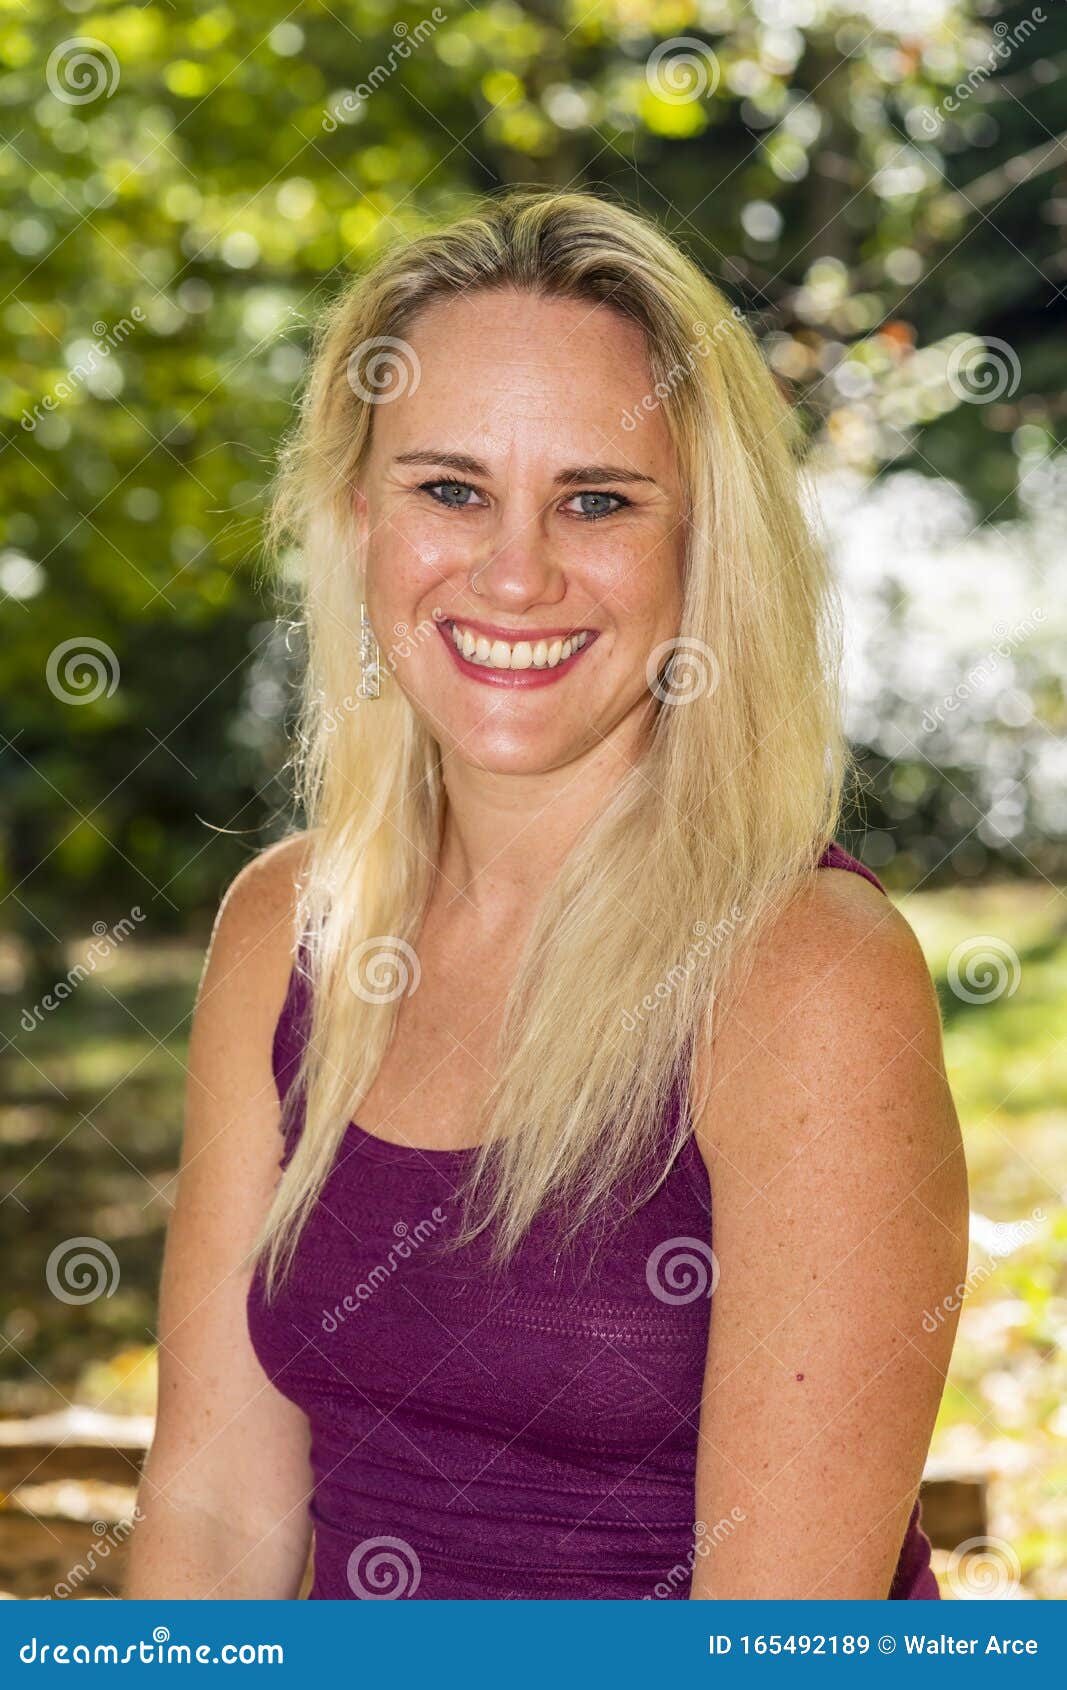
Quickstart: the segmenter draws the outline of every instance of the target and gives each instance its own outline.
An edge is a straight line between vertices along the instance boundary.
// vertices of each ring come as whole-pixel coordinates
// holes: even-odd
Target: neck
[[[534,908],[583,829],[601,810],[635,759],[627,759],[606,739],[584,756],[558,769],[527,775],[499,774],[451,759],[444,761],[446,815],[438,868],[437,895],[444,910],[488,931],[520,923]]]

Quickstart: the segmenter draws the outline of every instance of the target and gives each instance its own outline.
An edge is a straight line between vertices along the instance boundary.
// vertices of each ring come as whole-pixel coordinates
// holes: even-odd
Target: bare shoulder
[[[785,1008],[796,1025],[835,1027],[846,1042],[861,1027],[873,1032],[870,1022],[898,1021],[914,1034],[923,1022],[929,1031],[941,1035],[937,997],[919,942],[909,923],[888,896],[857,872],[821,868],[764,936],[748,987],[747,1013],[774,996],[778,1020]]]
[[[720,1266],[703,1397],[715,1434],[700,1445],[697,1512],[712,1520],[739,1502],[745,1524],[694,1575],[693,1596],[883,1597],[887,1595],[924,1462],[949,1361],[967,1255],[967,1191],[959,1124],[945,1071],[937,995],[914,931],[886,895],[854,870],[821,869],[756,940],[747,972],[715,1018],[704,1070],[711,1078],[695,1112],[694,1130],[712,1185],[715,1253]]]
[[[270,1078],[269,1057],[273,1030],[284,1001],[296,946],[295,917],[298,884],[308,859],[311,835],[299,832],[262,850],[235,875],[223,894],[214,921],[198,991],[190,1038],[190,1071],[214,1091],[221,1084],[223,1075],[235,1077],[247,1068],[257,1093]]]
[[[264,959],[276,952],[293,954],[296,936],[292,928],[297,888],[309,857],[312,835],[301,831],[263,849],[239,871],[226,889],[215,921],[215,932],[243,951],[252,949]]]
[[[202,990],[217,989],[240,971],[242,992],[251,1009],[258,1002],[268,1004],[283,997],[296,946],[295,917],[297,890],[309,857],[311,835],[301,831],[262,850],[234,876],[221,900],[212,931]]]
[[[735,1162],[770,1158],[815,1142],[827,1132],[828,1123],[846,1114],[855,1125],[855,1155],[876,1159],[912,1151],[933,1166],[958,1141],[958,1126],[944,1070],[940,1011],[934,985],[914,930],[886,894],[855,872],[822,868],[762,935],[743,984],[719,1017],[709,1058],[712,1080],[708,1108],[701,1113],[697,1134],[707,1161],[726,1154]]]

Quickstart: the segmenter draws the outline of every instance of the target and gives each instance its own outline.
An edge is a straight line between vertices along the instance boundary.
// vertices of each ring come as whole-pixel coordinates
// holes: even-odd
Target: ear
[[[354,484],[350,491],[350,505],[356,524],[358,536],[361,542],[366,539],[368,527],[368,503],[365,493]]]

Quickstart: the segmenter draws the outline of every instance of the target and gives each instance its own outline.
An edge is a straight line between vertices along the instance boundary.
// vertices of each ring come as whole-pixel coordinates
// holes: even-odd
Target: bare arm
[[[777,922],[733,1009],[716,1035],[713,1086],[696,1132],[712,1181],[719,1282],[714,1295],[698,1454],[696,1512],[713,1547],[696,1558],[690,1596],[697,1598],[886,1598],[923,1467],[949,1360],[957,1319],[942,1302],[966,1274],[967,1194],[959,1126],[944,1070],[936,995],[912,929],[879,891],[854,874],[823,870],[814,887]]]
[[[215,924],[193,1020],[188,1061],[185,1128],[176,1205],[169,1226],[162,1278],[158,1332],[160,1380],[157,1426],[137,1497],[140,1514],[132,1538],[127,1598],[283,1598],[296,1596],[307,1560],[310,1532],[306,1503],[311,1486],[306,1417],[267,1380],[249,1341],[245,1305],[251,1274],[246,1258],[277,1177],[280,1110],[270,1065],[270,1047],[291,964],[293,876],[304,846],[302,839],[273,847],[246,866],[228,890]]]

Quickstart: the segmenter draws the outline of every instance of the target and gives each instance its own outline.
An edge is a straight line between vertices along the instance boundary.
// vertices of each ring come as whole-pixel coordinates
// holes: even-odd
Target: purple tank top
[[[548,1214],[542,1214],[502,1275],[485,1272],[486,1239],[437,1262],[434,1247],[458,1217],[460,1178],[474,1151],[412,1148],[380,1139],[351,1122],[298,1245],[290,1280],[270,1305],[257,1268],[246,1302],[251,1342],[268,1378],[305,1413],[310,1426],[315,1599],[687,1599],[693,1562],[695,1461],[711,1298],[711,1202],[708,1173],[692,1134],[654,1195],[629,1216],[618,1196],[609,1203],[593,1249],[559,1253]],[[275,1033],[272,1058],[279,1095],[285,1097],[299,1057],[308,985],[297,961]],[[909,1521],[890,1595],[893,1599],[938,1597],[917,1503]],[[884,892],[877,878],[833,843],[819,864],[862,873]],[[278,1166],[288,1166],[304,1118],[298,1109]],[[675,1087],[665,1127],[673,1130],[686,1093]],[[704,1523],[719,1542],[730,1521]]]

